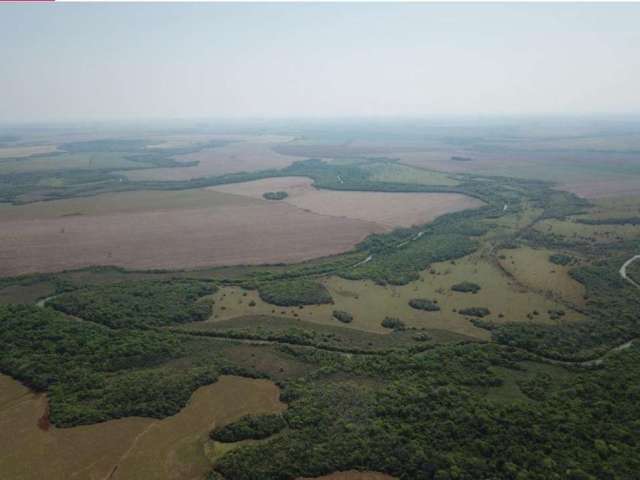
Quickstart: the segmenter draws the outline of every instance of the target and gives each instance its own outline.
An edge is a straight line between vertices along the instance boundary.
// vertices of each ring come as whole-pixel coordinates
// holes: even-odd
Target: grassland
[[[578,306],[584,306],[586,291],[585,287],[570,276],[569,271],[576,265],[558,265],[551,262],[548,258],[555,252],[545,249],[534,249],[530,247],[523,247],[516,249],[503,250],[499,252],[499,263],[519,284],[541,293],[547,297],[569,302]]]
[[[438,171],[415,168],[397,163],[373,163],[364,167],[372,173],[372,180],[376,181],[394,183],[403,183],[427,185],[445,185],[454,186],[461,183],[450,176]]]
[[[333,305],[310,305],[303,308],[282,308],[263,302],[255,291],[244,291],[236,287],[224,287],[214,295],[215,313],[210,323],[247,315],[275,315],[327,325],[337,325],[332,313],[336,309],[350,312],[354,317],[352,322],[344,327],[375,333],[389,332],[379,325],[386,316],[398,316],[410,327],[448,331],[481,339],[488,339],[487,332],[477,328],[464,316],[453,310],[477,306],[485,306],[495,313],[490,318],[497,322],[526,321],[528,315],[535,311],[541,312],[538,321],[549,322],[548,311],[566,307],[561,304],[540,294],[529,291],[512,282],[498,269],[476,257],[472,256],[454,262],[436,263],[427,271],[421,273],[418,280],[403,286],[382,286],[370,281],[355,281],[334,277],[327,278],[324,282],[334,301]],[[441,310],[436,312],[417,311],[409,306],[409,300],[420,297],[437,300]],[[470,295],[451,291],[451,286],[464,280],[476,282],[482,286],[482,294]],[[581,314],[569,311],[566,318],[572,320],[583,319]]]

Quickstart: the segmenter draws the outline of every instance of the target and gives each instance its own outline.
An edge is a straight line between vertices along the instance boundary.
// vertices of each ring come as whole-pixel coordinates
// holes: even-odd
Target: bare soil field
[[[308,211],[324,215],[338,216],[378,223],[390,229],[399,226],[408,226],[426,223],[443,214],[481,206],[482,202],[476,199],[459,194],[441,193],[398,193],[376,192],[347,192],[315,189],[310,179],[299,177],[283,177],[212,187],[212,190],[257,198],[261,198],[263,193],[271,191],[285,191],[290,195],[282,201]]]
[[[211,467],[211,460],[208,456],[208,432],[217,425],[223,425],[249,413],[267,413],[283,411],[286,406],[279,401],[279,390],[271,381],[222,376],[217,383],[197,389],[186,407],[176,415],[160,421],[137,417],[109,421],[95,425],[61,429],[53,427],[43,431],[38,425],[38,420],[45,410],[47,403],[46,395],[35,394],[9,377],[0,374],[0,471],[6,478],[63,480],[74,479],[94,479],[131,480],[145,478],[161,480],[190,480],[203,478]]]
[[[172,269],[211,266],[295,262],[347,251],[370,234],[383,232],[385,228],[372,222],[313,214],[287,204],[205,191],[185,192],[142,192],[7,207],[0,209],[0,275],[5,276],[27,273],[57,271],[95,265],[114,265],[135,269]]]
[[[132,180],[188,180],[194,178],[219,175],[230,173],[255,171],[276,168],[283,168],[304,157],[289,156],[280,154],[271,149],[272,144],[269,137],[265,137],[246,141],[231,143],[222,147],[205,149],[199,152],[175,157],[177,161],[186,162],[199,161],[198,166],[167,168],[159,168],[127,171],[122,173]],[[272,140],[280,140],[276,138]]]

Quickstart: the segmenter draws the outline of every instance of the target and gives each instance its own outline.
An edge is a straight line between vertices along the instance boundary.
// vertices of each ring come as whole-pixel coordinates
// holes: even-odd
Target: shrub
[[[387,316],[381,323],[381,325],[385,328],[396,330],[404,330],[405,328],[405,324],[399,319],[395,317],[389,317]]]
[[[351,323],[353,320],[353,315],[350,313],[345,311],[335,310],[333,312],[333,317],[337,319],[339,321],[343,323]]]
[[[427,299],[418,298],[409,300],[409,304],[412,308],[425,311],[439,311],[440,307],[433,301]]]
[[[480,285],[479,285],[472,282],[464,281],[463,282],[456,284],[451,287],[451,290],[458,292],[467,293],[471,292],[472,293],[477,293],[481,289]]]
[[[263,194],[263,198],[267,199],[268,200],[281,200],[288,197],[288,196],[287,192],[282,191],[278,191],[276,192],[267,192]]]
[[[564,254],[553,254],[549,256],[549,261],[554,264],[558,265],[565,266],[569,264],[574,260],[571,256]]]
[[[420,333],[414,336],[413,335],[413,340],[420,342],[423,342],[432,340],[432,337],[426,333]]]
[[[482,318],[490,314],[490,310],[484,307],[470,307],[468,308],[460,309],[458,313],[464,315]]]

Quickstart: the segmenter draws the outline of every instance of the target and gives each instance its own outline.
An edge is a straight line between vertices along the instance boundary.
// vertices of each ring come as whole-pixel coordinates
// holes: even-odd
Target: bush
[[[472,307],[468,308],[460,309],[458,313],[464,315],[482,318],[490,314],[490,310],[484,307]]]
[[[218,429],[213,430],[210,434],[210,438],[217,441],[224,442],[235,442],[243,440],[252,439],[257,440],[266,438],[284,429],[287,425],[285,419],[279,414],[272,414],[270,415],[262,415],[256,416],[252,415],[248,415],[235,422]]]
[[[381,325],[385,328],[396,330],[404,330],[405,328],[405,324],[399,319],[395,317],[389,317],[387,316],[381,323]]]
[[[456,284],[451,287],[451,290],[458,292],[467,293],[477,293],[481,289],[480,285],[476,284],[472,282],[465,281],[460,283]]]
[[[334,303],[331,296],[323,284],[307,279],[292,279],[263,283],[258,286],[260,296],[265,302],[280,306],[297,306],[302,305],[325,304]]]
[[[412,308],[425,311],[439,311],[440,307],[433,301],[426,299],[419,298],[415,299],[410,299],[409,304]]]
[[[426,333],[420,333],[412,337],[414,341],[422,342],[431,341],[432,339],[432,337]]]
[[[267,199],[268,200],[281,200],[288,197],[288,196],[287,192],[282,191],[278,191],[276,192],[267,192],[263,194],[263,198]]]
[[[554,264],[558,265],[565,266],[569,264],[574,260],[573,257],[565,254],[553,254],[549,256],[549,261]]]
[[[353,315],[350,313],[345,311],[335,310],[333,312],[333,317],[337,319],[339,321],[343,323],[351,323],[353,320]]]

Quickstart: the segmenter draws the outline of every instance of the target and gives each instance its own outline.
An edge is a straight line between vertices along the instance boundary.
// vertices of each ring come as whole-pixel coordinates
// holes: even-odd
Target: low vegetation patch
[[[415,309],[426,311],[430,311],[431,312],[440,310],[440,308],[435,301],[419,298],[415,298],[417,299],[412,299],[408,302],[411,307]]]
[[[222,442],[234,442],[251,439],[257,440],[266,438],[275,434],[286,428],[287,424],[283,416],[279,414],[271,414],[269,415],[248,415],[235,422],[218,429],[214,429],[210,434],[211,439]]]
[[[279,191],[275,192],[267,192],[263,194],[263,198],[267,199],[268,200],[282,200],[288,197],[288,193],[284,191]]]
[[[621,218],[608,218],[602,219],[580,218],[575,220],[576,223],[584,224],[589,225],[640,225],[640,217],[625,217]]]
[[[480,285],[472,282],[467,281],[463,281],[452,286],[451,289],[453,291],[465,293],[477,293],[481,289]]]
[[[333,303],[332,297],[324,285],[318,282],[308,279],[292,279],[288,280],[276,281],[260,284],[258,288],[261,299],[268,303],[280,306],[292,306],[322,304],[328,304]]]
[[[554,264],[562,266],[565,266],[571,264],[574,260],[573,256],[557,253],[559,254],[553,254],[549,256],[549,261]]]

